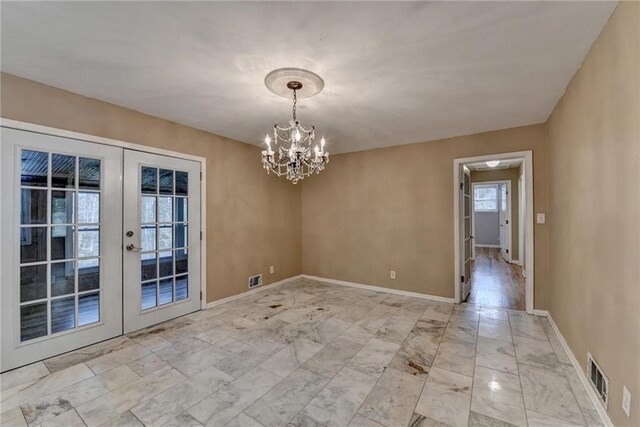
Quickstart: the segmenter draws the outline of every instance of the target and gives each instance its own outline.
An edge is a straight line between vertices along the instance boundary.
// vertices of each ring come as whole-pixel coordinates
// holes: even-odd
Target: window
[[[474,188],[474,210],[478,212],[494,212],[498,210],[498,185],[494,184],[489,185],[476,185]]]

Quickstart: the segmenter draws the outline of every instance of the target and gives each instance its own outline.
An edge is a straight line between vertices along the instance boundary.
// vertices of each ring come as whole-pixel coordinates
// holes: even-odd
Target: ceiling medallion
[[[284,176],[295,184],[300,180],[324,169],[329,160],[329,154],[325,149],[325,139],[321,137],[320,144],[315,143],[315,126],[304,127],[298,120],[296,114],[297,98],[308,98],[316,95],[324,88],[324,82],[318,75],[306,70],[294,68],[282,68],[270,72],[265,78],[265,84],[269,90],[275,94],[293,99],[292,119],[287,126],[274,125],[273,133],[274,151],[271,146],[272,138],[268,133],[264,139],[267,149],[262,151],[262,163],[268,174],[272,172],[279,176]]]

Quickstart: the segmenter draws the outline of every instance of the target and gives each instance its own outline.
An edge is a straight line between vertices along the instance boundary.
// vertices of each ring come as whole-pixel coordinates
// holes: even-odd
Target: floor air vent
[[[588,376],[598,396],[602,402],[605,408],[608,408],[608,397],[609,381],[598,364],[595,361],[591,353],[588,351]]]
[[[248,287],[251,288],[259,286],[262,284],[262,274],[261,274],[250,277],[249,278],[248,283]]]

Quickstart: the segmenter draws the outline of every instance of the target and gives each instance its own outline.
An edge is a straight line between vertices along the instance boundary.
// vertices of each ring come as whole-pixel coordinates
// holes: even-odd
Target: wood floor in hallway
[[[507,262],[502,258],[499,248],[490,248],[476,247],[476,258],[472,263],[471,276],[471,291],[467,301],[469,303],[520,310],[525,310],[525,280],[523,276],[521,267]]]

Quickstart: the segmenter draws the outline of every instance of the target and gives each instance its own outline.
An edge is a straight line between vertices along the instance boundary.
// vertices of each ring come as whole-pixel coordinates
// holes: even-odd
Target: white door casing
[[[122,334],[121,238],[122,220],[120,215],[110,215],[111,211],[120,212],[122,204],[122,149],[66,138],[2,128],[0,187],[2,191],[0,214],[2,241],[0,245],[2,329],[0,370],[4,371]],[[39,182],[20,179],[23,162],[30,176],[37,176]],[[66,180],[61,185],[60,174]]]
[[[502,183],[499,187],[499,230],[500,236],[499,236],[501,256],[508,262],[510,262],[510,241],[511,237],[509,232],[510,226],[510,185],[507,183]]]
[[[124,272],[124,333],[130,332],[201,309],[201,173],[200,162],[131,150],[124,150],[124,177],[127,184],[124,190],[123,268]],[[155,187],[150,183],[152,175],[156,177]],[[184,181],[185,175],[187,179],[186,187]],[[167,186],[163,182],[172,184]]]

